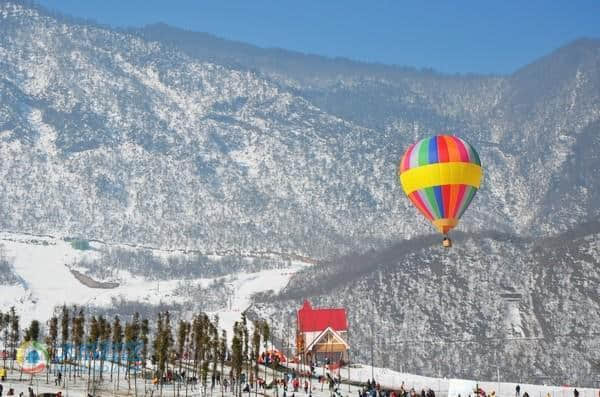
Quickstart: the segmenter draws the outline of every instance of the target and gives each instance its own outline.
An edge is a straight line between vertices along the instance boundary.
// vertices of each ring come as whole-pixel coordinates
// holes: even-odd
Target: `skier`
[[[574,397],[579,397],[579,391],[576,389],[574,389]]]
[[[520,385],[517,385],[515,391],[516,389],[516,397],[520,397]]]

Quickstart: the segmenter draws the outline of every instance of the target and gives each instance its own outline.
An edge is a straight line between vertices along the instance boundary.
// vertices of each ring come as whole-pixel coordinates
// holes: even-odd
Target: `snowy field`
[[[423,389],[432,388],[438,397],[467,397],[473,394],[476,382],[471,380],[429,378],[411,374],[401,373],[382,368],[373,368],[374,377],[384,389],[398,389],[403,383],[406,390],[413,388],[419,393]],[[31,383],[25,374],[23,381],[18,381],[19,375],[18,371],[13,371],[6,382],[2,383],[5,393],[11,388],[15,389],[16,395],[23,391],[26,396],[28,387],[32,387],[35,394],[47,392],[54,393],[61,391],[64,396],[87,396],[87,384],[85,379],[78,379],[74,382],[68,379],[64,387],[58,387],[54,385],[54,377],[51,373],[47,384],[45,373],[37,375]],[[164,384],[163,389],[163,396],[185,396],[228,397],[232,396],[232,392],[222,392],[218,385],[211,393],[210,386],[205,390],[198,386],[188,385],[187,390],[184,384]],[[130,390],[128,384],[121,371],[121,378],[117,386],[115,369],[115,379],[111,383],[107,371],[105,375],[105,381],[96,387],[95,396],[130,396],[135,395],[136,386],[132,377]],[[525,384],[520,384],[521,390],[521,396],[526,392],[532,397],[545,397],[549,394],[553,397],[573,397],[573,387],[546,386]],[[497,397],[514,397],[517,383],[478,382],[479,386],[487,393],[495,391]],[[355,382],[363,382],[371,377],[371,366],[359,365],[350,369],[350,381]],[[159,390],[148,381],[144,382],[139,376],[137,382],[137,396],[159,396]],[[311,395],[317,397],[332,397],[326,384],[320,384],[314,378],[311,383]],[[342,397],[356,397],[361,387],[342,383],[338,391]],[[259,390],[258,395],[273,397],[278,396],[283,397],[283,388]],[[579,397],[598,397],[599,389],[591,389],[577,388],[580,393]],[[344,368],[341,373],[343,382],[348,379],[348,369]],[[302,388],[294,395],[298,397],[307,397]],[[272,380],[272,370],[268,369],[267,381]],[[291,385],[286,396],[292,396]],[[282,373],[276,373],[276,377],[283,377]],[[264,375],[264,366],[259,372]],[[256,395],[253,389],[251,395]],[[322,372],[322,368],[316,372]]]
[[[495,390],[497,397],[514,397],[517,383],[458,379],[436,378],[398,372],[390,369],[374,367],[367,365],[355,364],[348,368],[342,368],[339,372],[342,382],[350,380],[351,383],[360,382],[364,383],[373,377],[384,389],[397,390],[403,385],[406,391],[414,388],[418,393],[429,388],[435,391],[436,396],[447,397],[466,397],[473,395],[477,385],[488,394]],[[574,387],[580,392],[579,397],[600,397],[600,390],[567,386],[551,386],[526,384],[520,383],[521,397],[525,391],[532,397],[546,397],[549,393],[551,397],[573,397]],[[358,388],[342,385],[341,390],[343,395],[356,396]],[[308,368],[295,364],[289,364],[290,368],[306,371]],[[315,368],[316,375],[324,375],[326,371],[322,368]],[[336,375],[339,373],[335,371],[331,375]]]

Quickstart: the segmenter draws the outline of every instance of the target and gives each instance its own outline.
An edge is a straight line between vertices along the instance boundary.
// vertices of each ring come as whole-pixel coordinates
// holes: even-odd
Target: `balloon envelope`
[[[439,135],[423,139],[413,144],[408,148],[399,164],[398,171],[399,179],[404,191],[412,202],[425,217],[432,222],[441,233],[445,234],[456,226],[460,218],[468,207],[480,185],[482,176],[482,170],[479,155],[471,145],[462,139],[452,135]]]

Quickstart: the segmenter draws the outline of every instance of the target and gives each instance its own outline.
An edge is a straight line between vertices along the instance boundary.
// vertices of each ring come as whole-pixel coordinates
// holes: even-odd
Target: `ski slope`
[[[299,262],[293,262],[290,267],[284,270],[280,269],[266,270],[254,273],[239,274],[236,280],[230,283],[233,294],[228,309],[210,313],[211,316],[218,315],[220,328],[225,329],[230,337],[235,322],[240,320],[241,314],[244,311],[252,304],[252,296],[255,294],[268,291],[279,292],[286,286],[293,274],[299,271],[309,265]]]
[[[191,299],[177,291],[181,283],[192,283],[196,285],[206,286],[215,280],[210,278],[178,279],[157,282],[125,273],[120,275],[118,287],[108,289],[87,287],[71,273],[70,268],[78,261],[98,255],[98,251],[93,249],[98,243],[91,243],[92,249],[84,251],[76,249],[68,242],[56,237],[0,232],[0,243],[5,255],[14,266],[14,272],[20,280],[16,285],[3,286],[3,293],[0,297],[0,305],[6,310],[14,305],[21,318],[21,323],[24,328],[31,320],[38,319],[44,323],[50,317],[57,306],[75,304],[82,307],[109,307],[115,298],[152,304],[167,303],[183,303]],[[209,313],[211,316],[219,314],[221,326],[230,334],[234,322],[240,319],[241,313],[250,305],[253,294],[270,290],[277,292],[286,285],[294,273],[307,265],[296,261],[290,268],[264,270],[259,272],[233,274],[228,278],[232,295],[226,310]]]
[[[161,283],[161,290],[157,292],[156,283],[133,277],[113,289],[91,288],[86,286],[74,277],[68,266],[83,258],[96,255],[93,250],[83,251],[74,249],[69,242],[57,238],[0,233],[0,241],[4,248],[5,254],[14,265],[15,274],[21,279],[21,284],[8,287],[8,293],[2,294],[0,302],[5,309],[14,305],[21,316],[21,322],[24,326],[34,319],[38,319],[43,322],[49,318],[56,306],[64,304],[76,304],[82,307],[109,305],[113,297],[120,297],[155,303],[172,299],[171,295],[179,279]]]

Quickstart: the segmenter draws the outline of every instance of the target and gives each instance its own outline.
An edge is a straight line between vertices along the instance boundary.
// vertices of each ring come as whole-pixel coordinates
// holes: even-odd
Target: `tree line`
[[[190,320],[180,319],[176,322],[169,311],[159,312],[153,319],[143,318],[137,312],[125,319],[116,314],[112,319],[101,315],[87,313],[83,307],[62,305],[43,326],[38,320],[32,320],[28,327],[22,330],[20,326],[20,318],[13,306],[5,313],[0,312],[0,337],[3,343],[3,366],[10,377],[16,371],[20,372],[19,379],[23,381],[23,370],[16,367],[15,362],[18,350],[23,342],[43,342],[48,354],[45,375],[48,384],[52,373],[56,385],[62,387],[84,382],[87,391],[93,393],[107,383],[116,389],[126,387],[138,395],[138,379],[143,380],[144,394],[152,387],[163,396],[163,385],[170,385],[175,395],[187,394],[189,389],[220,386],[221,392],[229,384],[233,393],[240,396],[244,386],[256,389],[260,380],[259,361],[262,347],[267,348],[270,332],[268,324],[262,321],[254,322],[250,328],[246,314],[242,313],[240,321],[235,322],[229,344],[226,329],[220,329],[218,315],[211,319],[205,312],[192,315]],[[122,380],[126,380],[126,386],[121,385]]]

